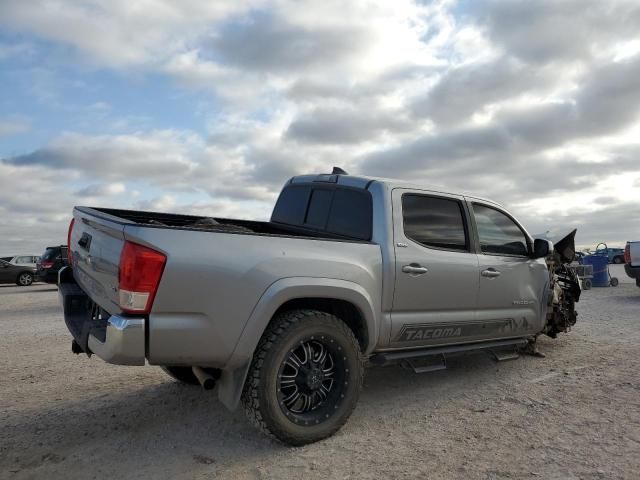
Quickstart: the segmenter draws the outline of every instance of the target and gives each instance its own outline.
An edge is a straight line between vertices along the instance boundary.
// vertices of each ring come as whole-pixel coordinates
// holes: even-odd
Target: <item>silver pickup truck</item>
[[[218,388],[219,401],[232,410],[242,403],[250,419],[267,434],[297,446],[322,439],[336,432],[346,421],[357,403],[365,366],[399,362],[419,372],[443,367],[446,356],[482,349],[498,353],[522,347],[534,349],[536,336],[567,331],[576,321],[575,303],[581,294],[578,279],[565,267],[574,257],[573,233],[554,246],[546,240],[534,239],[501,205],[486,199],[397,181],[348,175],[338,169],[331,174],[296,176],[285,184],[269,222],[264,222],[99,208],[75,207],[69,233],[70,267],[60,272],[59,291],[74,353],[95,354],[106,362],[124,365],[158,365],[178,381]]]

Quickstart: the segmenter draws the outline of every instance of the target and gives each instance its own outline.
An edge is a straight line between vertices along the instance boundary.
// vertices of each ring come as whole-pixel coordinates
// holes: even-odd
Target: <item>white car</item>
[[[2,259],[14,265],[23,265],[32,267],[36,267],[37,262],[40,260],[40,256],[30,255],[17,255],[12,257],[2,257]]]

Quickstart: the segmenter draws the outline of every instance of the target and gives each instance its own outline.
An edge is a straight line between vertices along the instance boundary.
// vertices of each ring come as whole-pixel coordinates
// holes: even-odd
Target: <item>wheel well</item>
[[[369,340],[367,326],[361,311],[354,305],[348,301],[328,298],[300,298],[290,300],[281,305],[275,313],[274,318],[279,314],[286,311],[301,309],[310,309],[317,310],[332,314],[344,321],[353,332],[360,345],[362,352],[367,348]]]

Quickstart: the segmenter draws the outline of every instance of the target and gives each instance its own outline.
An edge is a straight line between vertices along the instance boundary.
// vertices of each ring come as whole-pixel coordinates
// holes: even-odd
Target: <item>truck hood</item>
[[[578,229],[573,229],[570,233],[556,241],[554,241],[554,252],[559,256],[562,263],[570,263],[574,260],[575,256],[575,235]]]

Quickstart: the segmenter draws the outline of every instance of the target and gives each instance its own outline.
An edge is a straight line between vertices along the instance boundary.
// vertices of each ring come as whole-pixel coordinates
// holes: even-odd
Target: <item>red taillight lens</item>
[[[631,263],[630,248],[630,244],[628,244],[625,246],[624,257],[624,261],[629,264]]]
[[[166,260],[165,255],[150,248],[141,245],[126,241],[120,255],[119,274],[119,304],[123,312],[148,314],[152,306],[156,291],[161,278]]]
[[[70,266],[72,265],[72,261],[71,242],[71,237],[73,226],[74,226],[75,218],[72,218],[72,219],[69,226],[67,238],[67,257],[69,265]]]
[[[40,266],[45,269],[50,268],[52,267],[54,262],[52,261],[42,260]]]

